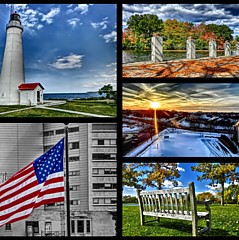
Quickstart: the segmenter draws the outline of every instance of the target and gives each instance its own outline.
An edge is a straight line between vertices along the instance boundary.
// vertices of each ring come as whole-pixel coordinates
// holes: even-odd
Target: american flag
[[[16,173],[4,183],[0,185],[0,226],[8,223],[12,223],[29,217],[33,209],[45,204],[64,201],[64,172],[63,168],[64,152],[64,137],[53,147],[41,156]]]

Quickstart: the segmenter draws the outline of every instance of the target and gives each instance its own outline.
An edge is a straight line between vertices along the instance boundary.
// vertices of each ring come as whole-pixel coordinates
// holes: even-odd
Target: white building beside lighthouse
[[[0,79],[0,105],[35,105],[43,103],[43,93],[44,87],[39,83],[25,83],[24,64],[22,40],[23,27],[20,20],[20,15],[17,12],[11,13],[9,22],[6,26],[6,42],[4,54]],[[35,86],[32,90],[29,86]]]

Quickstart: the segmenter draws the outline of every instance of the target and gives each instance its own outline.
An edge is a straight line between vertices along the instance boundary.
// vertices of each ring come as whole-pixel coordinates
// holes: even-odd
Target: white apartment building
[[[71,227],[71,236],[116,236],[117,191],[117,172],[116,151],[117,123],[68,123],[69,168]],[[42,154],[54,145],[65,136],[65,124],[61,123],[0,123],[0,173],[2,178],[9,177]],[[62,236],[66,235],[66,212],[64,203],[56,203],[42,206],[35,210],[28,219],[0,227],[0,236]]]

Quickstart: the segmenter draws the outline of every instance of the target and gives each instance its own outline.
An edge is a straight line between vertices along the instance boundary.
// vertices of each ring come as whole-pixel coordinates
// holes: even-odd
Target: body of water
[[[100,98],[105,97],[105,94],[99,95],[98,92],[88,92],[86,93],[44,93],[43,95],[43,99],[45,100],[56,99],[54,100],[61,99],[71,100],[76,99],[83,99],[96,98]]]
[[[123,203],[123,206],[139,206],[139,204],[137,203]]]
[[[129,50],[123,50],[123,54],[122,57],[123,63],[143,62],[149,61],[151,61],[151,51],[147,51]],[[165,51],[163,54],[164,56],[164,60],[167,61],[172,60],[185,59],[186,57],[186,52]],[[197,51],[196,54],[196,59],[199,58],[208,57],[209,54],[208,51]],[[223,56],[225,52],[221,51],[217,51],[217,56]]]

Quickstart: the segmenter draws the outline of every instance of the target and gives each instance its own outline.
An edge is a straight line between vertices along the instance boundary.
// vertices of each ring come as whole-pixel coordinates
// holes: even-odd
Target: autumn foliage
[[[146,14],[142,15],[135,15],[131,16],[127,23],[128,28],[124,29],[122,37],[123,49],[150,49],[150,41],[152,36],[156,33],[163,37],[163,48],[170,50],[184,50],[187,38],[190,36],[195,39],[196,49],[201,50],[208,50],[208,43],[209,39],[215,39],[217,43],[218,49],[223,49],[225,41],[232,41],[233,39],[232,35],[234,31],[226,25],[206,24],[203,22],[199,24],[194,24],[190,22],[185,22],[174,19],[168,19],[164,21],[160,19],[155,15],[151,14]]]

